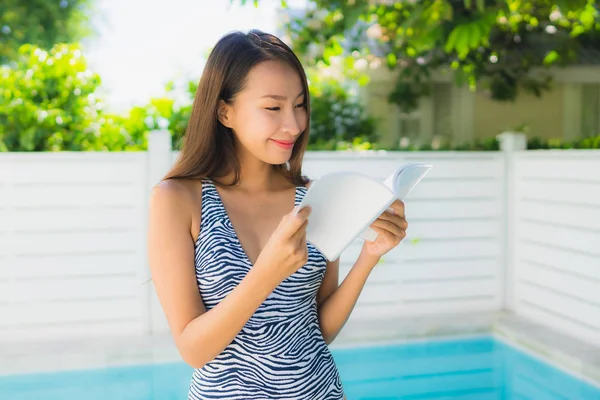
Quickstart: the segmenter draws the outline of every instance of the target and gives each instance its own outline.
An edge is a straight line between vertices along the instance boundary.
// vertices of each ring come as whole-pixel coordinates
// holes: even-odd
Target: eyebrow
[[[281,101],[287,100],[287,97],[285,96],[273,94],[268,94],[261,97],[262,98],[270,98]],[[299,93],[296,97],[296,98],[300,97],[304,95],[304,89],[303,91]]]

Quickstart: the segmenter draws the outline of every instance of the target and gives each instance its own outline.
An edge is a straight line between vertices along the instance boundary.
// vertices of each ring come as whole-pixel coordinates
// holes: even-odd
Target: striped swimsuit
[[[316,296],[326,269],[326,259],[315,247],[308,244],[308,261],[303,267],[282,282],[261,305],[230,344],[213,360],[201,368],[194,370],[187,399],[200,400],[208,399],[247,400],[253,399],[336,400],[343,399],[342,383],[337,368],[321,333],[318,321]],[[240,243],[214,184],[208,179],[203,180],[200,234],[195,245],[195,265],[197,282],[206,309],[210,310],[222,300],[240,283],[252,266]],[[295,205],[299,204],[307,189],[303,187],[296,187]]]

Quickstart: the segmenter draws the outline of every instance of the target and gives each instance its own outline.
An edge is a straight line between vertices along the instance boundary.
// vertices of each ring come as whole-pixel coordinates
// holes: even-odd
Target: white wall
[[[596,344],[600,341],[600,151],[530,151],[516,153],[514,167],[515,175],[514,190],[511,194],[515,205],[514,240],[515,311],[522,315]]]

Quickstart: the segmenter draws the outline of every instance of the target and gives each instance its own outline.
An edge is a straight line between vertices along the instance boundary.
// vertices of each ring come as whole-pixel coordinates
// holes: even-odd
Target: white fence
[[[600,252],[592,246],[600,239],[600,174],[600,152],[500,152],[465,153],[435,152],[356,155],[347,153],[307,153],[304,172],[312,178],[335,170],[357,170],[382,179],[401,163],[415,161],[432,163],[435,167],[406,201],[410,236],[376,268],[356,307],[353,318],[377,318],[450,312],[495,311],[507,305],[515,311],[586,340],[600,340]],[[147,153],[106,153],[0,154],[0,341],[153,333],[167,329],[151,283],[147,283],[146,221],[149,190],[172,164],[177,154],[170,151],[166,136],[154,133]],[[341,280],[347,273],[360,247],[356,243],[342,255]]]
[[[145,275],[145,256],[144,225],[147,196],[147,156],[143,153],[115,153],[109,154],[87,153],[25,154],[3,154],[0,158],[0,340],[14,340],[142,332],[148,327],[147,288],[141,285],[140,277]]]
[[[600,343],[600,151],[552,151],[548,152],[518,152],[514,164],[515,175],[511,197],[516,210],[512,223],[514,227],[514,259],[511,265],[514,269],[514,309],[520,314],[596,344]]]
[[[312,154],[307,158],[306,172],[310,177],[338,170],[356,170],[384,180],[401,162],[425,162],[433,164],[434,168],[406,200],[407,217],[410,225],[407,239],[400,246],[385,256],[383,262],[373,273],[359,300],[353,316],[364,318],[378,318],[395,315],[491,310],[500,308],[501,302],[503,223],[502,211],[504,204],[503,192],[504,182],[503,156],[497,153],[451,154],[437,153],[407,153],[386,156],[358,158],[352,155]],[[358,240],[341,257],[341,279],[349,271],[360,250],[361,244]]]

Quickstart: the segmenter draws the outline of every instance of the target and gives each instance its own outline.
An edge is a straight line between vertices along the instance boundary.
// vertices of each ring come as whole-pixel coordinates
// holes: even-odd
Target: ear
[[[222,100],[219,100],[219,103],[217,109],[217,117],[220,122],[225,126],[232,129],[233,128],[232,123],[232,114],[233,112],[231,106],[226,103]]]

